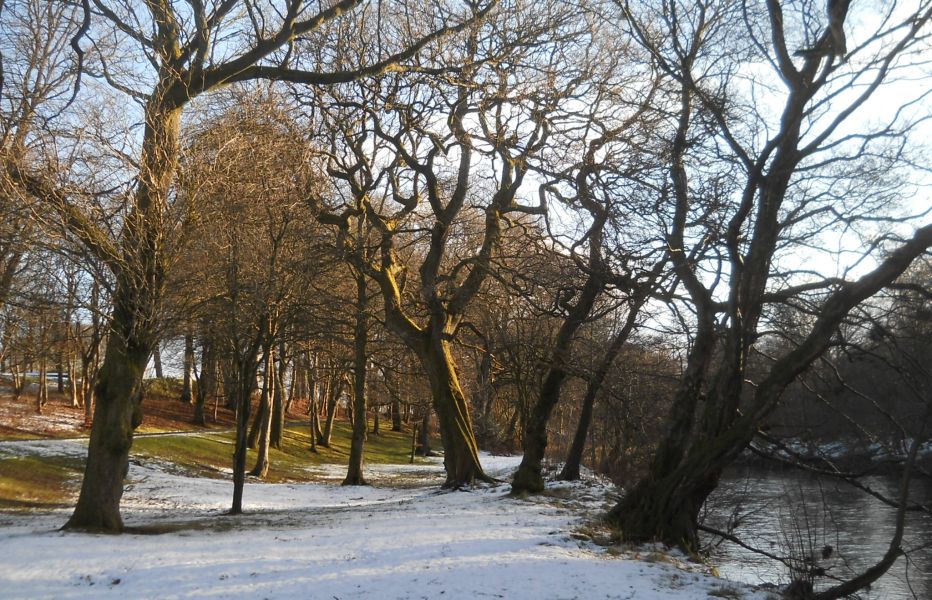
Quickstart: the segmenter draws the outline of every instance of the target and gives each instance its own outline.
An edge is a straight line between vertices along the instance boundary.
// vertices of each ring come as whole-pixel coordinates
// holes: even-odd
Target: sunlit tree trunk
[[[261,395],[260,406],[263,407],[261,420],[258,427],[257,454],[256,465],[249,474],[261,478],[266,477],[269,467],[269,456],[272,415],[272,404],[274,400],[276,379],[276,369],[273,344],[269,344],[265,350],[265,366],[264,381]]]
[[[183,376],[183,383],[180,401],[186,403],[193,403],[194,397],[192,390],[192,380],[195,358],[194,339],[192,333],[186,333],[184,337]]]

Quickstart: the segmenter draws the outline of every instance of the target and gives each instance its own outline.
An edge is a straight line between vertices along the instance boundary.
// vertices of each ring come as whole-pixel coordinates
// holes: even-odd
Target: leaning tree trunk
[[[327,387],[328,389],[326,409],[326,415],[322,435],[318,439],[318,445],[328,448],[331,447],[331,440],[334,422],[336,414],[337,403],[343,386],[343,380],[341,376],[336,382],[332,376]]]
[[[434,409],[438,416],[444,453],[444,464],[447,476],[444,487],[455,488],[470,484],[477,480],[489,482],[493,480],[485,474],[480,463],[467,400],[459,383],[455,364],[446,335],[436,327],[432,327],[424,348],[419,354],[431,387]]]
[[[364,460],[364,449],[367,432],[367,409],[366,386],[367,364],[368,320],[367,309],[367,291],[365,277],[361,272],[357,277],[357,296],[354,338],[354,385],[352,435],[347,475],[342,483],[344,485],[367,485],[363,474]]]
[[[932,246],[932,224],[918,229],[912,238],[890,253],[874,270],[834,292],[822,305],[819,316],[804,339],[792,350],[775,360],[767,373],[755,387],[752,397],[741,412],[729,409],[738,405],[744,374],[726,355],[708,392],[703,394],[702,377],[694,373],[697,363],[710,360],[714,332],[697,337],[689,361],[675,401],[673,427],[659,448],[649,473],[610,511],[609,520],[631,541],[658,540],[695,549],[697,545],[697,528],[699,511],[708,496],[716,487],[723,471],[747,446],[766,417],[776,406],[783,391],[827,350],[839,325],[852,309],[901,275],[915,258]],[[701,395],[705,405],[704,418],[695,423],[694,418]],[[700,342],[709,344],[709,348],[697,348]],[[728,412],[727,421],[721,418]]]
[[[260,404],[262,417],[258,427],[257,454],[256,464],[249,474],[261,478],[266,477],[269,469],[269,456],[273,398],[275,393],[276,372],[273,346],[270,344],[265,351],[265,375]]]
[[[544,482],[542,474],[542,464],[548,443],[547,434],[547,427],[552,412],[559,400],[562,384],[566,377],[569,363],[569,354],[575,334],[585,321],[604,286],[601,277],[594,272],[589,275],[580,295],[580,298],[560,327],[550,360],[550,364],[538,397],[527,422],[523,439],[524,454],[520,465],[514,476],[511,490],[511,494],[538,493],[544,490]],[[597,239],[589,243],[601,243]]]
[[[588,383],[577,428],[563,468],[558,478],[565,481],[574,481],[580,479],[580,468],[596,399],[610,369],[634,328],[638,314],[643,303],[643,298],[638,298],[631,306],[624,326],[614,337],[600,364]]]
[[[608,520],[623,533],[626,540],[641,542],[657,540],[693,551],[698,548],[698,526],[700,511],[708,496],[717,486],[725,468],[750,441],[754,430],[735,427],[701,445],[694,446],[681,460],[677,467],[671,470],[662,470],[658,461],[653,464],[651,470],[609,513]]]

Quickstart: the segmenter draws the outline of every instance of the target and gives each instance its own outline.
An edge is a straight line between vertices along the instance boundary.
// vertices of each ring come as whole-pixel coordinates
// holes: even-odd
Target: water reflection
[[[728,473],[708,503],[706,521],[713,527],[724,529],[728,521],[737,518],[738,524],[733,533],[748,544],[778,556],[793,558],[795,566],[813,573],[817,589],[832,585],[832,578],[847,578],[878,561],[887,550],[895,527],[895,511],[878,500],[841,482],[792,471],[765,471],[758,468],[739,468]],[[899,558],[891,570],[860,597],[867,599],[932,598],[932,549],[927,548]],[[785,584],[791,579],[787,566],[726,541],[714,549],[713,560],[723,577],[754,584],[770,583]],[[912,512],[908,519],[903,548],[912,549],[932,543],[932,516]],[[874,477],[864,481],[872,488],[890,497],[895,497],[897,481],[892,478]],[[927,480],[913,482],[912,497],[914,501],[928,505],[932,499],[932,486]]]

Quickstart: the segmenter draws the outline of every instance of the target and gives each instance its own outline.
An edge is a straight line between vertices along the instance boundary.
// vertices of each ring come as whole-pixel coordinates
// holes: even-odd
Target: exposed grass
[[[10,427],[0,426],[0,441],[34,440],[41,439],[49,436],[42,436],[32,432]]]
[[[45,509],[71,505],[79,485],[79,477],[83,468],[83,460],[72,457],[27,455],[23,456],[0,456],[0,509]]]
[[[216,432],[192,435],[165,435],[137,438],[132,453],[175,464],[181,468],[202,476],[226,478],[223,472],[231,468],[233,449],[233,432]],[[272,482],[293,481],[308,481],[314,478],[307,467],[326,464],[347,464],[350,446],[350,429],[347,423],[335,423],[330,448],[318,446],[318,453],[310,452],[310,429],[308,425],[290,425],[286,428],[281,449],[270,449],[270,468],[266,481]],[[408,463],[410,448],[410,433],[385,431],[380,436],[369,435],[365,448],[365,461],[370,464]],[[246,462],[251,465],[255,460],[255,452],[250,449]]]
[[[0,454],[0,510],[46,509],[72,505],[80,484],[83,462],[81,458],[37,455],[8,456]],[[229,478],[233,451],[233,431],[205,431],[193,434],[171,434],[137,437],[131,452],[131,459],[143,458],[163,462],[169,470],[176,469],[187,474],[218,478]],[[309,425],[291,424],[286,429],[281,450],[270,449],[270,468],[266,482],[310,481],[316,478],[308,467],[329,464],[345,465],[348,460],[351,433],[348,423],[340,422],[334,424],[330,448],[318,447],[317,454],[310,451]],[[410,448],[410,433],[385,431],[380,435],[369,435],[366,445],[365,461],[369,464],[408,463]],[[255,452],[249,450],[248,465],[254,464]]]

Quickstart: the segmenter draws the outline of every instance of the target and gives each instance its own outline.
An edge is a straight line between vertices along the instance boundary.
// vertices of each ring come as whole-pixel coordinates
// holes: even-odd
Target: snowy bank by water
[[[396,485],[406,474],[428,479],[429,486],[345,488],[331,483],[297,484],[248,484],[245,493],[248,515],[233,517],[223,515],[230,502],[231,485],[226,481],[172,474],[154,464],[133,464],[124,504],[124,521],[140,533],[109,536],[57,532],[68,512],[0,515],[0,595],[5,598],[315,598],[328,599],[367,598],[404,599],[412,598],[631,599],[765,598],[764,594],[702,574],[678,568],[676,559],[633,560],[572,537],[573,530],[604,507],[610,487],[594,479],[527,500],[508,498],[506,484],[458,492],[438,492],[443,467],[435,463],[412,466],[381,466],[367,471],[374,484]],[[491,474],[504,479],[517,465],[518,458],[484,457],[483,463]],[[80,443],[56,441],[41,451],[78,452]]]

